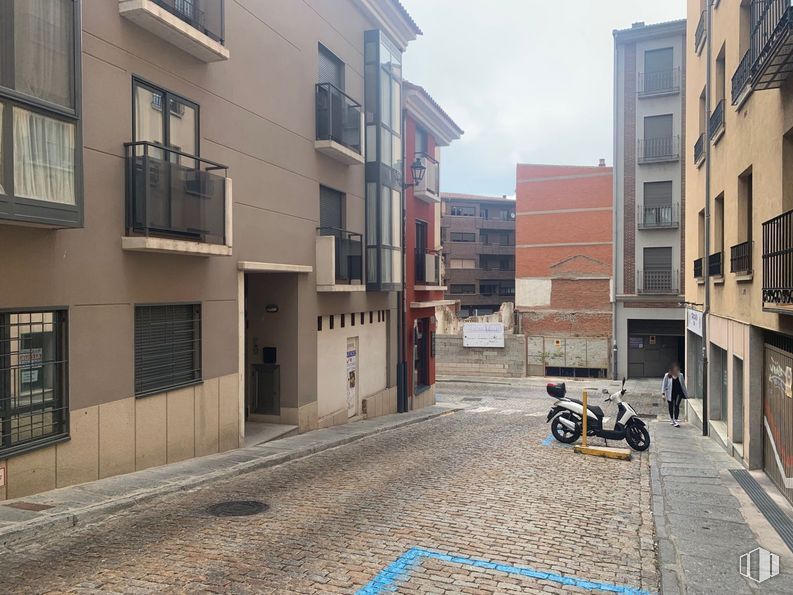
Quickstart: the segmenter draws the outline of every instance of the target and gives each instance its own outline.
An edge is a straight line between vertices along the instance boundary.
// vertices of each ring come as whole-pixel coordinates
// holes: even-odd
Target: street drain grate
[[[793,551],[793,522],[770,497],[749,472],[743,469],[733,469],[729,470],[735,479],[747,493],[758,508],[763,514],[771,525],[777,532],[791,551]]]
[[[482,401],[482,398],[468,397],[464,398],[461,400],[464,401],[478,402]]]
[[[209,514],[219,517],[251,516],[262,513],[268,510],[269,506],[263,502],[255,501],[229,501],[213,505],[208,508]]]

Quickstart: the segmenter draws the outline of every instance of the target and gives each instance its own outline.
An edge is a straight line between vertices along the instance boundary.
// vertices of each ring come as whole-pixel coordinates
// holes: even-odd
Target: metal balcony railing
[[[638,82],[638,93],[640,97],[644,97],[661,94],[676,93],[680,91],[680,68],[674,68],[653,72],[639,73]]]
[[[707,30],[707,11],[702,11],[696,30],[695,35],[695,50],[698,52],[701,48],[706,38]]]
[[[640,294],[677,294],[679,285],[678,280],[679,276],[677,271],[669,270],[643,271],[639,270],[637,273],[637,292]]]
[[[440,254],[433,250],[417,249],[415,253],[415,274],[416,283],[420,285],[427,285],[436,286],[440,285]]]
[[[732,104],[737,105],[746,88],[751,85],[752,70],[754,59],[751,47],[744,55],[739,64],[732,78],[731,92]]]
[[[768,304],[787,305],[793,304],[793,209],[768,221],[763,224],[763,302]]]
[[[752,250],[753,242],[748,241],[731,247],[731,272],[737,274],[747,274],[752,272]]]
[[[169,237],[206,243],[224,245],[226,240],[226,180],[228,172],[227,166],[148,142],[125,143],[126,157],[126,226],[128,232],[150,236]]]
[[[712,277],[718,277],[722,276],[724,271],[723,266],[723,253],[718,251],[717,253],[711,254],[709,258],[709,275]]]
[[[716,106],[712,112],[709,123],[709,133],[711,140],[715,140],[724,129],[725,125],[725,100],[723,99],[716,104]]]
[[[695,144],[694,149],[694,161],[696,165],[700,164],[704,161],[705,157],[704,144],[705,139],[705,135],[703,132],[699,137]]]
[[[361,141],[361,105],[330,83],[316,84],[316,140],[329,140],[340,144],[359,154],[362,152]]]
[[[334,227],[319,227],[316,232],[321,236],[331,236],[335,238],[334,244],[335,256],[335,279],[337,284],[344,285],[363,284],[363,247],[362,234]]]
[[[211,38],[223,44],[225,33],[224,0],[153,0],[153,2]]]
[[[750,50],[753,56],[752,77],[754,87],[764,89],[780,87],[791,72],[789,59],[793,54],[793,40],[790,35],[793,24],[793,8],[790,0],[752,0],[751,11],[752,32]]]
[[[639,229],[672,229],[679,227],[679,205],[675,204],[658,207],[644,207],[640,204],[637,211],[638,225]]]
[[[704,258],[699,258],[694,261],[694,277],[698,279],[703,278],[704,276],[703,264]]]
[[[638,161],[643,164],[656,162],[673,161],[679,159],[679,136],[671,136],[658,138],[642,139],[638,140]]]

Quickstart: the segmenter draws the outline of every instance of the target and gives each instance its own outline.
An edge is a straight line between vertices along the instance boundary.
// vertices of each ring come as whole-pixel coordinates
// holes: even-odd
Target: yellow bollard
[[[583,395],[582,399],[583,407],[582,416],[583,414],[582,435],[582,445],[573,447],[576,453],[614,459],[627,460],[631,460],[631,451],[628,449],[620,448],[598,447],[600,446],[587,447],[588,415],[588,395],[587,391],[583,391]]]

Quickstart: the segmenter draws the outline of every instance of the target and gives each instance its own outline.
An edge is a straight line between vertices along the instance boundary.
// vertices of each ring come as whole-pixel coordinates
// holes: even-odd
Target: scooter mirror
[[[604,388],[603,390],[602,388],[602,393],[606,395],[609,395],[610,393],[608,389]]]

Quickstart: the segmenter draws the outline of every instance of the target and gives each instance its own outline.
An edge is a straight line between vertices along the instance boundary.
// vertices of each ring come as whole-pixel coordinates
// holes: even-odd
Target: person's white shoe
[[[676,420],[675,419],[673,423],[674,427],[680,427],[680,425],[678,421]]]
[[[675,420],[674,419],[670,419],[669,423],[671,424],[669,425],[673,425],[675,424]]]

